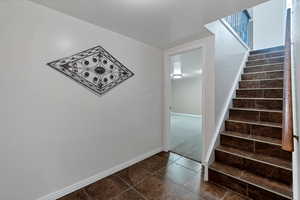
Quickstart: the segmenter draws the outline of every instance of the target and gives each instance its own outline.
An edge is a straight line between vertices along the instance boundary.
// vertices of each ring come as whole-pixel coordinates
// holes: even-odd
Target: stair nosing
[[[210,169],[217,172],[230,177],[246,183],[260,188],[262,189],[278,195],[285,198],[292,200],[292,196],[288,196],[279,192],[272,190],[257,184],[251,182],[243,179],[239,177],[236,177],[232,175],[219,170],[214,168],[210,166],[209,165],[209,169]]]
[[[256,54],[249,54],[249,57],[260,55],[265,55],[269,54],[282,52],[282,53],[286,52],[283,50],[279,50],[281,51],[268,52],[266,53],[262,53],[258,54],[260,53]]]
[[[247,60],[247,62],[257,61],[266,60],[274,59],[281,58],[285,58],[284,54],[283,56],[278,56],[267,58],[259,59],[251,60]]]
[[[253,81],[251,82],[256,81],[267,81],[280,80],[284,81],[283,80],[285,79],[281,78],[275,78],[273,79],[261,79],[247,80],[242,80],[238,81],[240,82]]]
[[[259,65],[245,65],[247,66],[243,69],[249,68],[256,67],[266,66],[271,65],[284,65],[284,62],[281,62],[277,63],[271,63]]]
[[[232,99],[234,99],[241,100],[239,99],[244,100],[244,99],[249,100],[272,100],[270,101],[274,100],[272,101],[276,100],[280,100],[280,101],[284,99],[282,98],[257,98],[253,97],[255,98],[247,97],[236,97]]]
[[[226,119],[228,120],[224,120],[227,121],[231,122],[244,123],[248,124],[257,125],[271,127],[278,128],[282,128],[282,125],[268,124],[265,122],[258,123],[260,122],[258,121],[252,121],[242,120],[238,120]],[[278,122],[277,124],[279,124]]]
[[[248,108],[243,108],[231,107],[233,108],[229,108],[229,110],[236,110],[245,111],[260,112],[268,112],[277,113],[281,113],[284,111],[280,110],[276,110],[264,109]]]
[[[284,70],[271,70],[269,71],[264,71],[252,72],[248,72],[241,74],[244,75],[252,75],[266,73],[280,72],[284,72]]]
[[[259,139],[252,138],[240,136],[230,134],[226,134],[229,132],[227,131],[226,131],[219,134],[227,136],[229,137],[233,137],[246,140],[255,141],[262,143],[270,144],[272,145],[279,146],[283,146],[280,144],[274,143],[263,140],[259,140]]]
[[[217,146],[216,150],[219,151],[221,151],[229,154],[234,155],[238,157],[242,157],[242,158],[258,162],[269,165],[280,168],[285,170],[292,171],[292,170],[293,169],[282,166],[271,163],[264,161],[253,158],[239,154],[224,150],[220,149]]]
[[[239,88],[236,90],[283,90],[283,88]]]

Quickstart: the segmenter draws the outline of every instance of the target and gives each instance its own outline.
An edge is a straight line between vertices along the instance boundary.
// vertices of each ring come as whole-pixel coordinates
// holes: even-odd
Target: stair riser
[[[256,161],[241,157],[240,156],[216,150],[215,153],[215,158],[217,162],[225,164],[242,170],[246,170],[260,176],[267,178],[273,179],[284,183],[290,185],[292,184],[292,171],[285,169],[284,169],[271,165]]]
[[[259,72],[270,71],[279,70],[283,70],[283,64],[277,64],[273,65],[267,65],[252,67],[245,67],[244,69],[244,73],[250,73]]]
[[[238,108],[250,108],[261,109],[278,110],[282,110],[282,106],[283,102],[282,100],[267,100],[249,99],[233,99],[233,107]]]
[[[237,122],[226,121],[225,123],[225,127],[226,131],[236,132],[240,133],[249,134],[256,136],[268,137],[273,138],[281,139],[282,137],[282,129],[280,128],[264,126],[261,125],[249,124]]]
[[[215,183],[226,187],[241,194],[246,195],[248,194],[247,189],[247,183],[246,183],[222,174],[217,172],[210,169],[209,169],[208,173],[208,177],[209,181],[211,181]]]
[[[283,89],[268,89],[262,90],[264,89],[257,90],[254,89],[250,90],[237,90],[236,93],[237,97],[243,98],[241,97],[248,98],[282,98],[283,96]]]
[[[288,199],[271,192],[262,189],[258,187],[236,179],[213,170],[209,169],[208,174],[209,180],[216,183],[224,186],[232,190],[247,196],[255,200],[288,200]]]
[[[253,141],[243,139],[239,138],[235,138],[223,135],[221,135],[221,145],[234,148],[253,153],[261,154],[262,155],[275,157],[286,160],[291,161],[291,153],[283,150],[282,151],[281,146]]]
[[[273,72],[267,72],[263,73],[249,74],[243,74],[242,76],[242,80],[251,80],[268,79],[274,79],[283,78],[283,71],[277,71]]]
[[[250,52],[250,55],[255,55],[259,54],[272,53],[279,51],[283,51],[284,50],[284,46],[277,46],[279,47],[274,47],[266,49],[256,50]]]
[[[250,66],[261,65],[268,64],[283,63],[284,61],[284,57],[276,57],[278,58],[273,58],[258,60],[248,61],[246,62],[246,66]]]
[[[246,111],[234,110],[230,110],[229,113],[229,119],[236,120],[246,120],[261,121],[270,122],[281,123],[282,121],[282,113],[278,112],[271,112],[253,111]]]
[[[240,81],[239,83],[239,87],[242,88],[283,88],[283,80],[281,79],[277,79],[279,80],[266,80],[250,81]]]
[[[254,55],[248,57],[248,61],[262,59],[264,59],[276,57],[280,57],[284,56],[284,51],[280,51],[278,52],[270,53],[266,54],[262,54]]]

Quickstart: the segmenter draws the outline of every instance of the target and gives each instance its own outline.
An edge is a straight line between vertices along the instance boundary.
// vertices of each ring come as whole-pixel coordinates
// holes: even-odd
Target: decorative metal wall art
[[[76,54],[69,57],[64,58],[48,63],[47,65],[60,72],[89,89],[97,94],[102,95],[107,92],[111,89],[134,75],[135,74],[128,69],[103,48],[100,46],[95,47]]]

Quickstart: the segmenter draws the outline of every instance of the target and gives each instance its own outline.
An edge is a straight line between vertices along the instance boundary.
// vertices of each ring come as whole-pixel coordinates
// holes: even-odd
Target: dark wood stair
[[[292,199],[292,153],[282,150],[282,137],[283,77],[284,47],[280,46],[273,48],[251,51],[239,84],[239,88],[236,92],[236,96],[233,100],[232,106],[229,110],[229,116],[225,123],[225,130],[220,135],[220,144],[215,150],[215,161],[209,168],[209,180],[247,196],[252,199],[265,200],[283,200]]]

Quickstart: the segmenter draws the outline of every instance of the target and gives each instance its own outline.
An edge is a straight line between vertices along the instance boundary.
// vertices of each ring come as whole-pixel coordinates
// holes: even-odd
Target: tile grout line
[[[146,200],[147,200],[149,199],[145,196],[143,195],[145,194],[140,193],[135,187],[131,188],[143,198]]]

